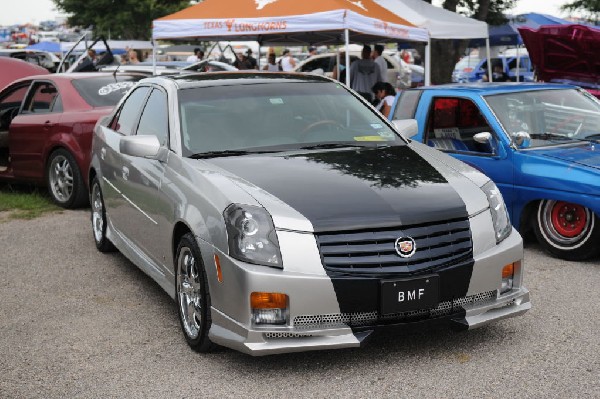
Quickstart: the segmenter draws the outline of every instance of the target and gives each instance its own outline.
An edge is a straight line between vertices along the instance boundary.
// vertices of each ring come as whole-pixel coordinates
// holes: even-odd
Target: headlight
[[[509,236],[512,229],[506,207],[501,194],[496,185],[491,181],[483,185],[482,189],[487,195],[490,206],[497,244],[499,243]]]
[[[262,207],[247,205],[232,204],[225,209],[224,216],[228,237],[228,242],[230,255],[239,260],[251,263],[282,268],[282,262],[277,238],[274,226],[271,218],[267,211]]]

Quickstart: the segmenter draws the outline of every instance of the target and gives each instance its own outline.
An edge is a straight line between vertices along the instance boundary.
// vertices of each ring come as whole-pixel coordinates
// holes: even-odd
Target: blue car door
[[[514,178],[513,153],[509,143],[495,118],[483,100],[478,96],[472,96],[468,93],[452,92],[437,90],[423,91],[421,100],[416,110],[415,117],[419,123],[419,134],[416,138],[430,146],[445,152],[479,170],[492,179],[500,189],[509,208],[509,213],[514,197]],[[487,143],[481,143],[475,140],[475,135],[489,131],[491,135],[491,141]]]

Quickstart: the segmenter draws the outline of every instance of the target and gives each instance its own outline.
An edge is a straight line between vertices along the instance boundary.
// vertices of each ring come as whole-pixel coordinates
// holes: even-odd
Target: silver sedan
[[[99,251],[118,249],[175,299],[185,340],[195,351],[206,352],[218,344],[255,355],[360,346],[376,329],[437,321],[459,329],[474,328],[499,319],[523,314],[530,308],[529,293],[522,283],[524,269],[522,239],[510,224],[502,197],[494,183],[477,171],[433,149],[404,138],[417,131],[414,121],[395,121],[395,126],[343,85],[328,78],[298,74],[222,73],[146,78],[124,98],[111,115],[96,124],[90,172],[93,238]]]

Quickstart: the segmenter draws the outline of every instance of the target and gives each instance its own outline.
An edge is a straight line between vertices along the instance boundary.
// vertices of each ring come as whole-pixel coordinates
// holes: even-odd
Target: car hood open
[[[317,151],[232,157],[212,158],[207,161],[243,179],[259,189],[250,195],[261,195],[259,191],[264,190],[298,211],[311,222],[315,231],[335,231],[417,224],[468,217],[465,203],[454,189],[440,173],[424,159],[407,146],[394,146],[385,148],[370,148]]]
[[[600,79],[600,53],[596,50],[600,44],[600,30],[582,25],[572,24],[574,25],[551,25],[543,26],[536,30],[523,27],[518,28],[533,64],[535,65],[538,79],[542,81],[572,83],[591,89],[600,89],[599,83]]]

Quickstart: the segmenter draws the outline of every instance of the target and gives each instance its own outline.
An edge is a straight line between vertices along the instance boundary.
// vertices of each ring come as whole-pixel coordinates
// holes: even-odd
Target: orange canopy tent
[[[410,41],[427,42],[429,37],[427,30],[415,26],[371,0],[308,0],[304,1],[292,0],[205,0],[200,3],[154,21],[153,26],[153,39],[174,39],[191,38],[214,41],[223,40],[248,40],[257,41],[262,44],[339,44],[351,41],[362,43]]]

